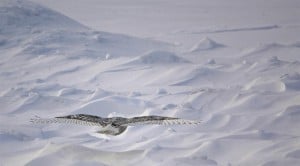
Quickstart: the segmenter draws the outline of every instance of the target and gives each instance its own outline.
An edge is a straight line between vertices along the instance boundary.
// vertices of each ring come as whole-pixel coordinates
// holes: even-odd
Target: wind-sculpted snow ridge
[[[0,18],[1,20],[0,25],[1,29],[0,33],[3,35],[11,35],[12,33],[16,35],[26,35],[23,33],[40,33],[44,29],[49,29],[53,28],[57,29],[80,30],[88,29],[80,24],[74,21],[69,18],[49,9],[46,8],[27,1],[23,1],[11,0],[13,1],[4,0],[0,5],[0,13],[1,11]]]
[[[276,29],[281,27],[277,25],[266,25],[264,26],[255,26],[251,27],[253,26],[244,27],[228,28],[224,27],[226,28],[215,28],[211,30],[206,30],[198,32],[191,32],[195,34],[202,33],[219,33],[232,32],[249,31],[254,31],[267,30],[271,30]]]
[[[216,4],[205,0],[185,1],[179,0],[153,1],[149,4],[142,0],[136,3],[130,3],[119,0],[102,3],[92,0],[76,1],[83,12],[75,11],[84,20],[86,13],[99,8],[95,14],[99,23],[104,29],[116,25],[110,32],[94,30],[59,13],[65,6],[68,10],[62,12],[69,16],[69,11],[75,10],[68,0],[51,1],[51,4],[62,3],[62,8],[54,8],[57,12],[34,3],[23,0],[2,0],[0,4],[0,108],[0,165],[156,165],[225,165],[266,166],[281,165],[298,166],[300,162],[299,130],[300,126],[300,67],[299,48],[300,21],[295,1],[291,0],[263,3],[258,0],[240,2],[233,0],[223,1]],[[201,120],[201,124],[196,126],[138,126],[128,128],[124,133],[113,137],[97,133],[97,127],[78,126],[54,124],[44,125],[30,123],[30,119],[36,116],[47,119],[73,114],[87,114],[104,117],[128,117],[156,115],[176,118]],[[122,32],[139,30],[159,33],[146,36],[119,34],[111,33],[118,29]],[[177,29],[193,33],[168,33]],[[157,18],[160,24],[151,26]],[[218,27],[206,29],[202,27]],[[175,45],[167,43],[180,43]]]
[[[189,61],[184,59],[184,58],[179,57],[175,54],[171,52],[165,51],[150,51],[141,56],[134,59],[133,61],[129,62],[129,64],[137,65],[140,64],[144,65],[151,64],[159,64],[163,65],[181,63],[189,63]]]
[[[213,40],[209,38],[204,38],[200,41],[198,41],[200,42],[196,44],[190,49],[190,53],[191,52],[206,51],[222,47],[224,47],[224,45],[220,44]]]
[[[94,31],[79,23],[67,17],[49,9],[43,7],[27,1],[20,1],[15,0],[11,1],[4,1],[0,7],[1,14],[0,15],[0,32],[1,36],[0,41],[0,47],[5,48],[5,51],[14,49],[15,55],[35,57],[39,57],[47,55],[58,55],[74,59],[85,57],[104,59],[107,59],[108,55],[112,58],[116,58],[122,56],[136,56],[142,53],[150,50],[154,48],[160,48],[169,47],[168,44],[161,42],[157,42],[150,40],[131,37],[124,35],[119,35],[103,32]],[[118,49],[113,48],[118,45]],[[125,49],[127,52],[121,51]]]

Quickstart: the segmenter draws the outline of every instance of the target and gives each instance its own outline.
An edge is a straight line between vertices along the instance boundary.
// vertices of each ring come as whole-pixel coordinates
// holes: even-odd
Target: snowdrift
[[[235,1],[220,2],[225,8],[216,7],[207,1],[198,1],[184,2],[188,7],[179,8],[185,13],[179,17],[183,23],[190,22],[184,18],[194,19],[194,11],[201,11],[201,26],[214,23],[210,17],[217,18],[226,11],[228,18],[235,18],[236,24],[217,29],[212,28],[205,31],[191,30],[158,36],[155,40],[93,30],[57,12],[31,2],[15,0],[11,1],[0,1],[0,48],[1,52],[0,65],[0,165],[159,165],[210,165],[299,165],[300,91],[300,75],[299,42],[293,37],[300,33],[298,16],[290,20],[290,15],[280,15],[281,22],[278,17],[270,19],[277,22],[276,26],[260,26],[272,24],[261,19],[263,23],[251,22],[244,24],[243,11],[231,9],[230,5],[237,6],[240,10],[255,4],[255,13],[262,13],[256,8],[258,1],[239,3]],[[38,125],[29,123],[30,118],[38,116],[47,118],[77,113],[86,113],[105,117],[120,116],[129,117],[147,115],[162,115],[202,121],[201,125],[192,127],[154,126],[129,127],[125,133],[115,137],[111,137],[94,133],[97,129],[92,127],[61,125]],[[270,6],[262,5],[261,10],[276,12],[283,5],[275,0]],[[172,14],[179,5],[167,2],[153,2],[154,6],[168,6]],[[296,10],[292,1],[284,1],[284,9]],[[175,45],[162,42],[162,41],[181,42],[184,45]],[[193,8],[199,4],[209,8]],[[160,16],[161,12],[155,12],[154,17]],[[145,10],[136,10],[141,14]],[[216,9],[212,14],[209,9]],[[258,16],[252,13],[251,18]],[[233,13],[227,11],[238,11]]]

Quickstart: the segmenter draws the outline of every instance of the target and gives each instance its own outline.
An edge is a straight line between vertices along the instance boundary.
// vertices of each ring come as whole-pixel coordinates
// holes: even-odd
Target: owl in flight
[[[129,118],[119,117],[103,118],[98,116],[83,114],[74,114],[76,115],[71,115],[58,117],[47,119],[36,117],[38,118],[31,119],[31,122],[36,123],[48,124],[49,123],[59,123],[74,124],[92,126],[98,126],[100,130],[96,132],[98,133],[115,136],[122,133],[126,130],[128,126],[145,125],[151,125],[149,124],[158,125],[196,125],[200,123],[199,121],[186,120],[178,118],[171,117],[155,116],[144,116]]]

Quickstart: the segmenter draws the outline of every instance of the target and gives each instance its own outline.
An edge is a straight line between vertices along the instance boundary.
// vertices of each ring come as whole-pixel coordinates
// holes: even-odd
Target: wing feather
[[[102,127],[101,123],[93,121],[90,121],[86,119],[86,120],[77,119],[73,119],[62,117],[51,118],[45,119],[47,118],[43,118],[35,117],[37,118],[33,118],[29,121],[33,123],[46,124],[58,123],[71,124],[81,125],[90,126],[100,126]]]
[[[158,125],[196,125],[200,124],[200,121],[187,120],[183,119],[175,118],[171,117],[155,116],[140,116],[142,117],[137,117],[129,118],[124,122],[121,124],[119,125],[125,126],[129,126],[146,125],[151,125],[149,124]]]

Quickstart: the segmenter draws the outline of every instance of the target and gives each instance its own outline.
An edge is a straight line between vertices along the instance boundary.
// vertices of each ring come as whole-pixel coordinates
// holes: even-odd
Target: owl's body
[[[60,123],[75,124],[92,126],[96,126],[100,127],[98,133],[110,135],[118,135],[122,133],[126,130],[128,126],[144,125],[148,124],[167,125],[181,125],[186,124],[195,125],[200,123],[200,122],[170,117],[156,116],[144,116],[129,118],[120,117],[104,118],[98,116],[83,114],[74,114],[76,115],[71,115],[46,119],[39,118],[31,119],[31,122],[38,123]]]

